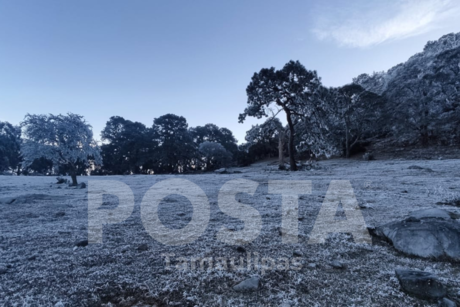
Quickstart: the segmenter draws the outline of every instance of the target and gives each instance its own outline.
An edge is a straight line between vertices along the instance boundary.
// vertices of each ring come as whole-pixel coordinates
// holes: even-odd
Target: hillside
[[[371,75],[363,74],[354,79],[355,83],[359,84],[369,91],[376,93],[385,97],[386,102],[384,116],[388,118],[389,124],[384,129],[391,135],[397,138],[400,143],[409,144],[420,142],[424,145],[451,145],[460,144],[460,33],[443,35],[439,40],[428,42],[423,51],[412,56],[404,63],[399,64],[385,72],[375,73]]]

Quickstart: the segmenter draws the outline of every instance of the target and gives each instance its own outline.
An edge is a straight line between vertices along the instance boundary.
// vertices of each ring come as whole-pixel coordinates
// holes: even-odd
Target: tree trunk
[[[78,185],[77,180],[77,176],[75,172],[73,172],[71,173],[72,185],[74,186]]]
[[[283,151],[284,145],[284,137],[285,137],[283,129],[282,129],[278,132],[279,142],[279,168],[280,170],[284,170],[285,169],[284,160],[284,149]]]
[[[349,158],[350,157],[350,153],[349,138],[348,129],[346,129],[346,137],[345,144],[346,158]]]
[[[297,167],[294,155],[295,154],[294,139],[294,126],[291,117],[291,113],[289,109],[285,108],[286,116],[287,116],[287,120],[290,132],[289,139],[289,150],[290,166],[290,170],[293,171],[297,171]]]

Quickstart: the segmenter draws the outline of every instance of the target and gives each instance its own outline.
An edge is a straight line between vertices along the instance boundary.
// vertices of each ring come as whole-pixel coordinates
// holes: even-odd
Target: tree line
[[[102,144],[96,144],[91,127],[82,116],[70,113],[66,115],[27,115],[20,126],[14,126],[6,122],[0,122],[0,171],[12,170],[20,174],[68,174],[72,176],[75,184],[77,175],[87,174],[89,169],[93,175],[157,174],[180,173],[209,171],[236,164],[240,153],[235,137],[229,129],[210,124],[189,128],[185,117],[167,114],[154,119],[151,127],[116,116],[110,118],[101,134]]]
[[[279,156],[279,168],[297,170],[297,159],[322,156],[330,157],[334,155],[347,157],[373,142],[392,139],[396,147],[411,144],[428,145],[432,144],[451,145],[460,144],[460,65],[460,52],[456,49],[442,52],[427,66],[423,56],[417,55],[414,60],[397,66],[386,73],[358,76],[352,83],[339,87],[325,87],[316,71],[307,69],[298,61],[290,61],[282,69],[264,68],[254,74],[247,88],[247,106],[239,116],[239,122],[244,122],[247,116],[267,119],[263,123],[253,126],[246,134],[245,143],[239,145],[230,130],[211,124],[189,128],[185,117],[167,114],[154,119],[151,127],[116,116],[110,118],[101,134],[102,144],[98,145],[94,140],[91,127],[81,116],[75,114],[59,115],[27,115],[19,127],[0,121],[0,171],[11,170],[20,173],[70,173],[75,183],[77,175],[87,173],[90,167],[94,175],[149,174],[183,173],[209,171],[232,165],[244,166],[266,157]],[[283,125],[279,118],[283,113],[287,124]],[[284,163],[285,157],[289,157],[289,166]]]

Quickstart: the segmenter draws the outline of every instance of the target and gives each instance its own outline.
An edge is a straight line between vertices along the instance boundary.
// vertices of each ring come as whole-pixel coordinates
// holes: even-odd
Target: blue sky
[[[265,67],[281,67],[290,60],[300,60],[308,69],[317,70],[326,86],[338,86],[351,82],[352,78],[362,73],[386,70],[422,50],[427,40],[434,40],[447,33],[460,31],[460,0],[273,1],[269,0],[234,1],[177,1],[137,0],[129,1],[81,0],[77,1],[45,0],[36,1],[0,0],[0,120],[18,124],[26,113],[77,113],[83,115],[92,126],[97,139],[110,116],[116,115],[151,126],[153,119],[167,113],[172,113],[186,117],[190,126],[212,123],[231,129],[239,141],[244,141],[245,131],[260,120],[250,119],[244,124],[238,124],[238,115],[246,106],[245,90],[253,73]]]

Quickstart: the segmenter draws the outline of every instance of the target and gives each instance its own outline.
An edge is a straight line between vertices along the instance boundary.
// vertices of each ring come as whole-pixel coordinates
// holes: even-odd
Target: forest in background
[[[437,41],[428,42],[422,52],[385,72],[378,72],[371,75],[363,74],[355,78],[352,83],[336,88],[324,87],[318,73],[307,69],[299,61],[290,61],[281,69],[265,68],[254,74],[247,88],[248,104],[239,117],[240,123],[248,116],[267,119],[262,123],[254,126],[247,132],[245,143],[239,145],[230,130],[213,124],[195,127],[189,127],[184,117],[172,114],[167,114],[154,119],[151,127],[112,115],[101,134],[102,144],[95,144],[91,128],[82,117],[74,114],[62,115],[28,115],[19,127],[6,122],[0,122],[0,171],[21,174],[88,174],[90,168],[93,175],[186,173],[209,171],[233,165],[245,166],[263,158],[279,156],[280,168],[284,168],[284,156],[289,157],[289,169],[296,170],[298,158],[341,156],[348,157],[356,153],[365,152],[369,145],[384,141],[392,147],[399,148],[415,145],[426,146],[456,146],[460,144],[460,33],[445,35]],[[287,126],[279,120],[282,115],[286,118]]]

